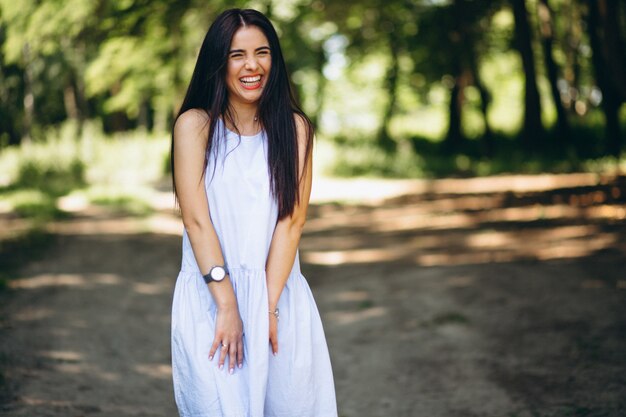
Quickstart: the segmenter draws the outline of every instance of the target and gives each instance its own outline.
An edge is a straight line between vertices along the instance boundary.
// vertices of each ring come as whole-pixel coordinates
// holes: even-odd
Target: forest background
[[[326,149],[327,172],[340,175],[437,176],[596,169],[606,166],[607,155],[618,159],[623,148],[621,133],[626,117],[626,48],[626,9],[619,1],[541,0],[444,1],[430,0],[303,1],[293,0],[232,2],[196,0],[108,0],[19,1],[1,0],[0,9],[0,155],[5,154],[2,176],[3,185],[37,176],[31,160],[19,163],[5,155],[20,144],[42,143],[63,135],[77,139],[132,131],[162,137],[168,133],[190,77],[201,40],[214,16],[227,7],[254,7],[266,13],[276,25],[299,98],[317,126],[318,136]],[[55,171],[68,171],[79,179],[89,158],[83,155],[61,167],[57,157]]]
[[[626,127],[626,3],[616,0],[280,0],[246,1],[194,0],[0,0],[0,414],[14,417],[38,415],[174,415],[170,365],[169,304],[180,261],[181,220],[174,208],[169,171],[170,129],[188,84],[202,39],[217,14],[229,7],[254,7],[269,16],[277,28],[296,93],[317,128],[313,193],[301,246],[302,265],[321,312],[330,349],[341,416],[457,416],[488,415],[560,417],[625,416],[626,324],[626,185],[623,134]]]

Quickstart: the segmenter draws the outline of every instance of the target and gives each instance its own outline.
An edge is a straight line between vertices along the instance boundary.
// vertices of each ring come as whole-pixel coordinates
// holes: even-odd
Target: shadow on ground
[[[427,192],[393,198],[380,205],[319,204],[312,206],[301,248],[304,273],[312,287],[323,318],[334,369],[340,413],[342,417],[463,416],[617,416],[626,414],[626,188],[624,178],[603,179],[595,186],[556,186],[539,191],[509,192],[505,189],[486,192],[461,186],[458,190],[438,190],[436,181]],[[57,225],[55,243],[41,259],[25,264],[9,282],[11,290],[1,295],[0,362],[6,387],[0,414],[10,416],[175,416],[169,362],[169,320],[171,296],[180,260],[180,231],[171,213],[161,211],[152,221],[87,213]]]

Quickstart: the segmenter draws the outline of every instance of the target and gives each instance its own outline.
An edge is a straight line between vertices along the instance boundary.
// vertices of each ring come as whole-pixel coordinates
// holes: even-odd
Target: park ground
[[[333,365],[340,417],[472,417],[625,416],[626,408],[626,177],[591,174],[571,174],[438,180],[429,181],[321,180],[316,182],[306,230],[300,245],[303,271],[312,287],[324,324]],[[78,416],[176,416],[171,383],[169,332],[171,296],[179,266],[181,223],[173,210],[168,189],[163,185],[151,215],[135,217],[96,206],[82,207],[67,219],[50,222],[33,244],[7,253],[19,261],[0,297],[0,415],[16,417]],[[0,219],[0,230],[18,230],[21,220],[6,215]]]

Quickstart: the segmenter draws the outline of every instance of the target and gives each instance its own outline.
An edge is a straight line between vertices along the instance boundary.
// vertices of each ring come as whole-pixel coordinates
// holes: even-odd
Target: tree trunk
[[[615,87],[619,102],[622,103],[626,101],[626,50],[620,32],[620,24],[619,13],[620,2],[611,0],[600,0],[598,6],[603,10],[603,26],[605,34],[606,55],[608,67],[614,87]],[[621,7],[625,6],[621,3]]]
[[[148,100],[144,98],[141,101],[137,118],[137,127],[141,129],[146,132],[149,131],[150,126],[149,125],[149,104]]]
[[[495,147],[493,135],[492,130],[489,123],[488,116],[488,112],[489,104],[491,99],[491,95],[482,82],[476,85],[479,91],[481,99],[481,110],[483,117],[484,126],[484,130],[482,138],[484,151],[487,156],[489,157],[493,156]]]
[[[619,158],[621,148],[621,144],[619,120],[619,101],[611,79],[611,75],[607,64],[605,44],[606,10],[606,0],[588,0],[588,6],[587,25],[592,52],[592,61],[596,78],[596,82],[602,93],[602,106],[606,120],[606,127],[605,131],[606,139],[606,153]]]
[[[84,104],[81,99],[81,95],[77,86],[78,85],[76,73],[73,69],[70,68],[66,70],[68,74],[63,91],[64,104],[66,115],[69,119],[74,120],[77,124],[79,131],[82,131],[82,125],[84,120],[83,109]]]
[[[446,152],[452,153],[458,150],[465,139],[462,132],[462,110],[464,99],[464,89],[467,85],[468,69],[470,59],[468,57],[467,48],[474,48],[473,39],[469,33],[466,22],[466,4],[464,0],[454,0],[450,8],[454,24],[448,35],[451,42],[451,53],[453,57],[451,72],[454,78],[454,83],[450,91],[450,98],[448,110],[448,130],[443,144]]]
[[[539,92],[537,87],[536,78],[535,64],[532,47],[532,42],[526,7],[524,0],[512,0],[515,24],[515,34],[516,46],[521,56],[525,78],[525,97],[524,122],[522,136],[525,143],[530,149],[534,145],[540,144],[544,134],[541,118],[541,108]]]
[[[63,91],[64,104],[66,115],[69,119],[78,120],[78,111],[76,103],[75,95],[75,91],[70,79],[65,84]]]
[[[76,47],[77,55],[78,55],[75,70],[74,85],[75,101],[77,109],[78,123],[78,137],[81,139],[85,120],[89,118],[89,109],[85,91],[86,91],[84,80],[84,75],[86,71],[86,55],[84,42],[79,42]]]
[[[385,108],[381,124],[378,135],[378,144],[384,151],[391,152],[396,149],[396,144],[391,137],[389,127],[389,125],[395,111],[397,99],[397,92],[399,72],[399,47],[397,38],[393,29],[389,34],[389,41],[391,62],[386,75],[386,80],[385,84],[389,99]]]
[[[324,66],[325,66],[327,61],[326,56],[323,45],[323,42],[321,42],[318,49],[316,56],[317,84],[317,90],[315,106],[315,111],[312,120],[313,125],[315,126],[316,130],[319,128],[319,124],[323,109],[324,103],[324,99],[325,95],[324,93],[326,85],[326,78],[323,73]]]
[[[471,76],[473,80],[473,83],[479,91],[481,101],[480,106],[484,124],[484,130],[482,138],[482,144],[484,153],[489,157],[493,156],[495,144],[494,143],[492,131],[489,124],[488,117],[488,110],[491,99],[491,96],[489,92],[482,82],[478,68],[476,52],[474,48],[470,47],[468,50],[468,54]]]
[[[571,114],[572,110],[575,114],[581,116],[585,114],[586,108],[576,109],[576,103],[580,97],[580,89],[581,61],[579,51],[583,29],[582,26],[580,11],[578,2],[571,2],[568,6],[568,30],[565,48],[566,59],[567,63],[565,67],[564,77],[568,85],[568,91],[566,105]]]
[[[171,114],[170,108],[163,99],[156,100],[155,108],[155,112],[153,128],[153,132],[157,132],[160,133],[168,131],[168,115]]]
[[[23,74],[24,78],[24,89],[23,108],[24,112],[22,138],[21,143],[30,143],[32,140],[31,131],[32,133],[32,125],[34,118],[34,110],[35,106],[33,88],[33,82],[32,63],[29,44],[25,43],[22,50],[25,65]]]
[[[553,14],[550,8],[547,0],[541,0],[538,4],[538,13],[540,24],[540,28],[545,65],[551,89],[552,97],[557,113],[557,129],[560,142],[566,142],[569,137],[569,125],[567,119],[567,115],[563,106],[560,92],[558,88],[558,76],[559,70],[553,56],[554,25],[552,19]]]
[[[450,92],[449,111],[449,122],[448,131],[444,143],[445,148],[451,151],[456,150],[463,141],[463,137],[461,129],[462,101],[463,103],[463,76],[460,74],[455,77],[453,86]]]

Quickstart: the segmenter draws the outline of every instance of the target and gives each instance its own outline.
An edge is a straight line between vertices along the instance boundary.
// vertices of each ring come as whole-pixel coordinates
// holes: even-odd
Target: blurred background
[[[288,66],[303,107],[316,123],[330,174],[412,177],[600,169],[620,156],[626,112],[625,8],[621,2],[566,0],[500,1],[430,0],[324,2],[291,0],[247,2],[141,0],[99,1],[70,0],[47,2],[3,0],[0,4],[0,147],[2,155],[2,184],[16,181],[15,168],[5,161],[21,143],[43,144],[59,137],[97,141],[100,137],[141,132],[141,137],[161,137],[167,134],[186,88],[202,38],[213,18],[226,7],[254,7],[268,14],[279,31]],[[88,155],[78,155],[72,169],[93,165]]]
[[[174,415],[169,366],[168,308],[179,263],[181,223],[173,209],[169,172],[170,129],[190,78],[200,44],[212,20],[227,7],[255,8],[266,14],[276,27],[297,96],[317,128],[314,190],[302,247],[303,264],[323,316],[335,372],[341,416],[614,416],[626,414],[626,296],[626,189],[624,147],[626,124],[626,3],[615,0],[281,0],[247,1],[191,0],[0,0],[0,410],[10,415]]]

